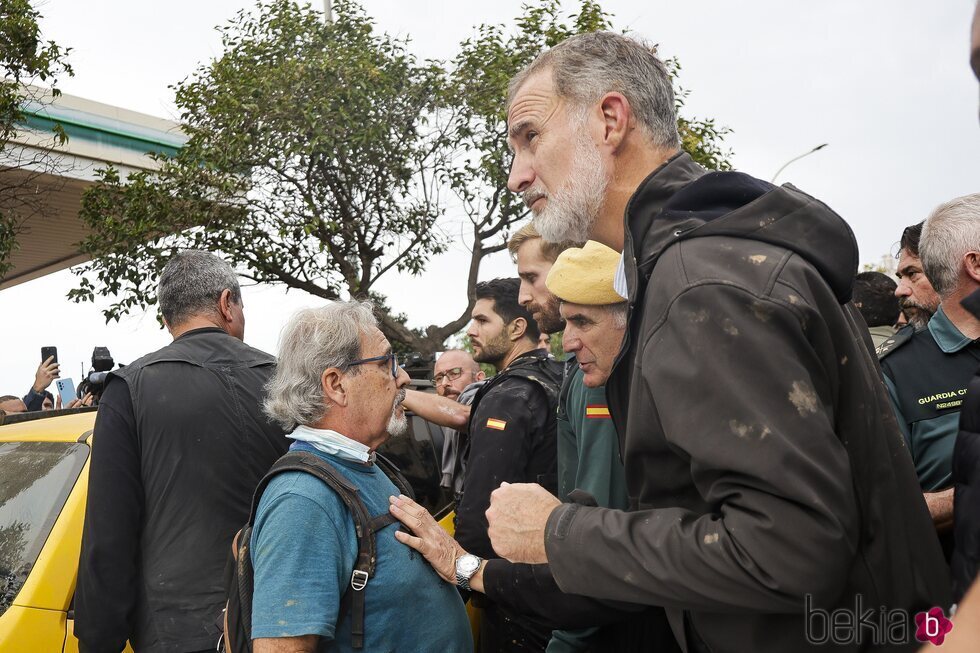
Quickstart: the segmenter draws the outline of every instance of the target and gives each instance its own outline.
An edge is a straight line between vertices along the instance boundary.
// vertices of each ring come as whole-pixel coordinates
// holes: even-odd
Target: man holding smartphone
[[[42,411],[45,397],[45,391],[60,374],[60,368],[57,358],[56,349],[52,354],[46,350],[55,348],[42,347],[42,361],[36,372],[34,383],[29,391],[23,398],[28,411]]]

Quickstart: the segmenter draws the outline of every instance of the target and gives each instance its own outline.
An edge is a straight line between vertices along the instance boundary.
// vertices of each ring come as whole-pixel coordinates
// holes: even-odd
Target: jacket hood
[[[764,242],[785,248],[801,256],[817,269],[841,303],[849,302],[858,265],[858,248],[853,232],[845,221],[826,205],[789,184],[778,187],[740,172],[712,172],[703,174],[674,192],[646,225],[633,224],[649,214],[645,198],[658,195],[659,178],[678,176],[676,170],[685,170],[697,164],[683,153],[652,174],[639,189],[627,208],[628,223],[635,243],[642,243],[642,251],[635,252],[640,273],[647,276],[662,252],[673,243],[692,238],[723,235]],[[694,177],[689,171],[679,176]],[[638,226],[645,234],[636,233]]]

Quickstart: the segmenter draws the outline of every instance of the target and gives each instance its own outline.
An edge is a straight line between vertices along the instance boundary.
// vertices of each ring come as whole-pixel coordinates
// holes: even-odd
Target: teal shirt
[[[254,582],[252,625],[254,638],[277,638],[315,634],[329,641],[328,651],[352,651],[350,614],[339,614],[340,597],[349,586],[357,551],[353,519],[340,498],[324,482],[305,472],[284,472],[271,480],[260,500],[251,541]],[[456,588],[440,579],[423,557],[394,538],[397,522],[376,532],[377,569],[365,588],[365,630],[364,651],[436,651],[471,653],[474,647],[465,608]],[[316,453],[355,484],[371,516],[388,513],[388,497],[399,494],[395,486],[376,466],[355,463],[322,453],[305,444],[294,444],[292,448]]]
[[[620,457],[619,440],[608,410],[604,387],[589,388],[584,385],[581,369],[575,363],[568,373],[559,402],[557,429],[558,446],[557,461],[559,496],[566,502],[568,493],[575,489],[581,489],[594,496],[599,506],[625,510],[629,506],[624,469]],[[596,628],[569,631],[555,630],[547,648],[547,653],[570,653],[588,650],[588,638]]]
[[[884,381],[900,426],[913,460],[921,488],[927,492],[942,490],[951,486],[951,466],[953,450],[959,425],[959,410],[951,410],[930,418],[910,422],[901,407],[898,385],[902,385],[902,378],[892,379],[886,370]],[[940,308],[929,321],[927,330],[944,354],[956,354],[974,342],[962,334]],[[944,387],[938,389],[960,391],[965,394],[967,379],[962,383],[962,388]],[[894,355],[902,355],[901,347]]]

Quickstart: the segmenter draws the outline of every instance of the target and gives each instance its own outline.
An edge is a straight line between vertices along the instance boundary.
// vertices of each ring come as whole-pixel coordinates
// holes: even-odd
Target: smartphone
[[[53,357],[53,363],[58,363],[57,352],[57,348],[54,346],[46,346],[41,348],[41,361],[42,363],[48,359],[49,357]]]
[[[63,408],[67,408],[70,402],[77,398],[74,383],[71,378],[66,378],[62,379],[56,379],[55,382],[57,390],[61,398],[62,406]]]

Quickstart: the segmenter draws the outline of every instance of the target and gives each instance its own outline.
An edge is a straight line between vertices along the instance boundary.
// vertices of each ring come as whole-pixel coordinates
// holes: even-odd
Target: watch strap
[[[467,591],[471,591],[470,584],[470,579],[478,572],[484,561],[485,560],[477,556],[471,556],[476,559],[477,563],[473,570],[467,574],[465,573],[461,573],[457,566],[455,573],[456,583],[457,587]]]

